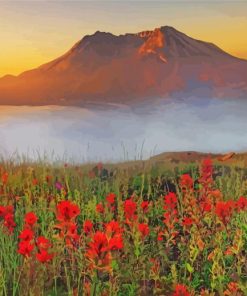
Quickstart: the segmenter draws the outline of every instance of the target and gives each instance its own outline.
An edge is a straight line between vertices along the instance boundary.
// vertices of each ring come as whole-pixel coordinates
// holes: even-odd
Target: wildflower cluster
[[[24,222],[25,222],[24,227],[19,236],[20,241],[18,247],[18,253],[25,257],[25,258],[30,257],[35,254],[32,253],[36,250],[36,255],[35,253],[36,258],[39,262],[44,263],[51,261],[53,257],[53,255],[48,252],[49,248],[51,247],[51,243],[45,237],[41,236],[36,237],[35,234],[35,225],[38,219],[36,215],[32,212],[30,212],[25,215]]]
[[[247,203],[247,199],[244,195],[247,191],[243,186],[239,195],[231,195],[213,178],[213,162],[208,159],[203,161],[198,174],[194,178],[189,171],[176,177],[176,185],[173,191],[166,190],[159,178],[148,183],[144,177],[140,186],[123,186],[119,180],[117,184],[99,180],[98,173],[84,175],[79,168],[74,169],[79,178],[69,177],[73,169],[67,164],[62,168],[66,175],[62,177],[52,176],[47,171],[42,179],[29,173],[29,178],[21,190],[11,188],[8,174],[2,174],[1,186],[5,205],[0,206],[1,230],[0,253],[6,245],[14,250],[9,257],[14,259],[10,265],[10,270],[14,268],[20,279],[22,271],[24,280],[17,283],[23,288],[10,288],[13,280],[4,275],[9,280],[5,291],[20,291],[35,295],[41,293],[37,287],[41,282],[39,274],[48,278],[43,281],[41,290],[53,295],[65,294],[78,295],[160,295],[174,296],[244,295],[245,249],[247,243],[245,231]],[[31,286],[30,291],[26,292],[27,283]],[[30,208],[35,212],[22,213]],[[98,165],[97,170],[103,170],[102,165]]]
[[[3,223],[4,226],[8,229],[9,233],[13,233],[14,229],[16,225],[15,221],[14,220],[14,210],[13,206],[0,206],[0,218],[2,218],[4,222]]]

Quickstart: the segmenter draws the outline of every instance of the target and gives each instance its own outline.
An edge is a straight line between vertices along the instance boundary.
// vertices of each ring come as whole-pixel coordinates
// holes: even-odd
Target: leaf
[[[113,270],[119,270],[119,266],[116,260],[112,260],[111,265]]]
[[[194,272],[194,268],[188,263],[186,263],[186,267],[189,272],[192,273]]]
[[[139,258],[140,252],[140,251],[138,247],[136,247],[134,252],[137,258],[138,256]]]

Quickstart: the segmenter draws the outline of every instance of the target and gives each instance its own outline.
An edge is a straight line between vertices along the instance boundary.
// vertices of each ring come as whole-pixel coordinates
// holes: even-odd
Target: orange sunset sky
[[[122,34],[128,32],[137,32],[165,25],[170,25],[192,37],[215,43],[224,50],[236,56],[247,59],[247,1],[189,1],[185,0],[179,1],[92,1],[33,1],[7,1],[0,1],[0,77],[10,73],[16,75],[24,71],[36,67],[53,59],[63,54],[85,35],[93,33],[98,30],[111,32],[115,34]]]

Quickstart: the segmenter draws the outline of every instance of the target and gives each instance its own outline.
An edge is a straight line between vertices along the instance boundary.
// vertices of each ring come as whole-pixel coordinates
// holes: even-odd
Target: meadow
[[[233,163],[217,163],[208,157],[197,162],[181,163],[175,162],[171,165],[147,165],[143,162],[139,163],[111,165],[96,164],[76,165],[67,163],[59,164],[52,164],[44,162],[25,162],[1,161],[0,168],[0,295],[45,295],[49,296],[110,295],[148,295],[187,296],[191,295],[210,296],[234,296],[247,295],[247,197],[247,172],[245,168]]]

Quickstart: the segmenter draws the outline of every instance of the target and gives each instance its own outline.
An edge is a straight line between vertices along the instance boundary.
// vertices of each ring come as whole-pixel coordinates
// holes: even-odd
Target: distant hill
[[[8,75],[0,79],[0,104],[17,105],[45,105],[49,104],[70,105],[82,105],[87,102],[120,103],[129,104],[161,97],[193,96],[243,98],[247,98],[247,61],[231,56],[213,44],[193,39],[171,27],[165,26],[154,30],[116,36],[110,33],[100,32],[85,37],[77,43],[65,54],[57,59],[32,70],[23,73],[16,77]]]

